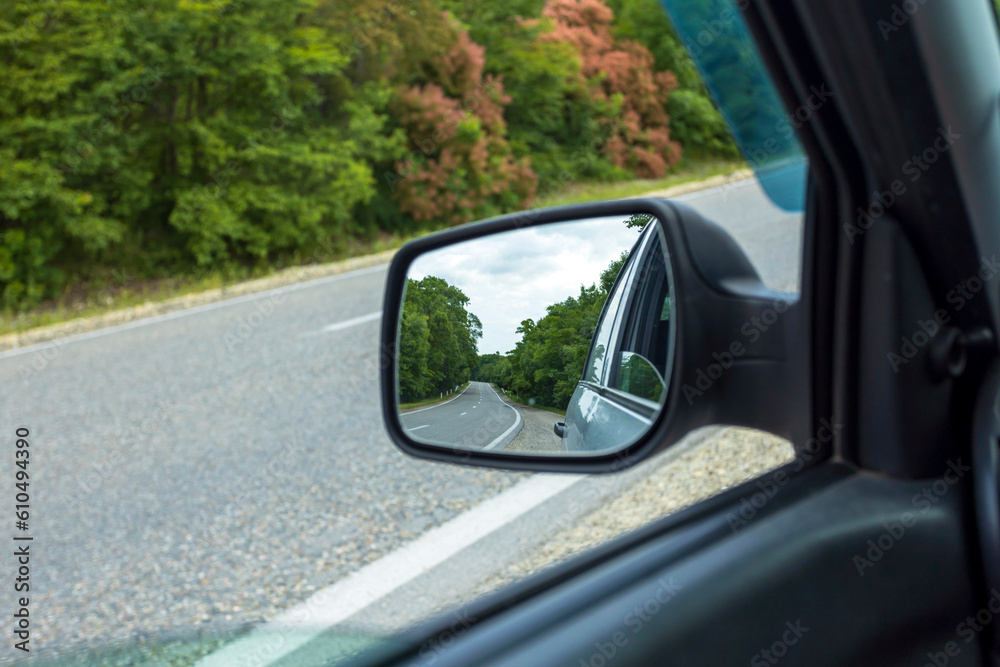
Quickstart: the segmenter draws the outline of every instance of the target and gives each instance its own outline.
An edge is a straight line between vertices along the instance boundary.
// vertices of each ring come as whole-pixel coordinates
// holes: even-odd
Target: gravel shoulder
[[[560,438],[555,435],[554,428],[555,423],[563,418],[554,413],[513,402],[504,395],[500,394],[502,400],[516,409],[520,412],[524,422],[522,429],[512,442],[508,444],[504,451],[511,452],[557,452],[562,451]]]
[[[99,315],[78,318],[56,324],[39,327],[25,331],[0,335],[0,352],[54,340],[64,337],[119,325],[133,321],[166,314],[206,304],[295,284],[328,276],[386,264],[391,261],[396,251],[391,250],[383,252],[332,263],[293,267],[263,278],[238,283],[220,288],[184,295],[160,301],[148,301],[141,305],[115,310]]]
[[[709,438],[675,460],[662,463],[648,475],[578,522],[572,527],[557,533],[539,549],[517,562],[496,573],[494,577],[483,582],[475,594],[482,595],[558,563],[607,541],[692,505],[772,470],[793,460],[795,451],[788,441],[760,431],[742,428],[726,428],[717,435]],[[658,465],[655,459],[645,465]]]

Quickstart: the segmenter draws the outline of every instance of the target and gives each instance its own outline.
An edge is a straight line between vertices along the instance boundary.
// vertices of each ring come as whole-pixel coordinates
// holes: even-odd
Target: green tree
[[[428,360],[430,353],[430,344],[428,318],[417,307],[414,301],[408,300],[403,303],[401,322],[398,375],[399,381],[399,392],[404,402],[416,401],[429,395],[430,376],[428,370]]]
[[[261,262],[334,239],[342,243],[354,208],[374,195],[374,178],[361,153],[377,133],[378,110],[358,99],[351,105],[330,105],[324,95],[331,81],[342,78],[348,59],[323,30],[308,23],[315,4],[306,0],[246,0],[240,3],[161,0],[70,1],[38,3],[9,1],[0,26],[0,74],[7,85],[0,106],[0,238],[0,286],[5,306],[21,307],[56,294],[69,279],[84,277],[98,264],[130,267],[143,276],[229,262]]]
[[[524,399],[532,399],[539,404],[564,410],[582,375],[587,355],[608,292],[596,286],[581,287],[579,297],[570,297],[559,303],[548,306],[545,315],[537,323],[530,319],[523,321],[516,331],[522,335],[514,350],[507,355],[510,366],[509,387]]]
[[[482,326],[478,317],[467,309],[469,299],[461,290],[438,277],[428,276],[419,281],[408,279],[405,293],[400,335],[399,373],[401,398],[403,402],[417,401],[444,392],[451,392],[454,387],[470,380],[478,360],[478,341],[482,336]]]
[[[653,54],[657,68],[672,71],[677,79],[677,88],[671,93],[666,109],[670,117],[671,136],[683,145],[688,156],[716,156],[730,158],[738,156],[738,152],[726,123],[714,105],[692,59],[658,0],[606,0],[615,13],[614,34],[620,38],[634,40],[644,45]]]

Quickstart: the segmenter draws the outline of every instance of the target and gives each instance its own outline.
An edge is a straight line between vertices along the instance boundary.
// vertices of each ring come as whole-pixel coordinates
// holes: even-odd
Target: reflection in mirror
[[[662,231],[653,216],[640,214],[575,221],[520,229],[460,243],[420,255],[409,268],[401,311],[396,372],[400,423],[412,439],[427,444],[500,453],[549,455],[614,452],[630,445],[650,429],[667,397],[675,326],[671,315],[672,289]]]

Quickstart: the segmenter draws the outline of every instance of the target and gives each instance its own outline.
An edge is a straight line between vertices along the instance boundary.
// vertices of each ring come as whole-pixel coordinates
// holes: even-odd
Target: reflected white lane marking
[[[421,425],[423,426],[419,426],[408,429],[409,431],[413,431],[428,427],[430,425]]]
[[[457,399],[467,391],[469,387],[467,385],[466,389],[456,396],[448,400],[443,402],[426,408],[422,408],[417,410],[408,411],[400,414],[400,418],[401,417],[432,409],[440,407]]]
[[[464,413],[460,413],[460,416],[463,416],[467,414],[467,412],[462,412]]]
[[[514,424],[494,440],[483,448],[485,450],[490,450],[499,445],[508,435],[514,431],[521,422],[521,416],[519,410],[510,405],[502,400],[493,388],[490,386],[491,391],[496,395],[497,400],[514,411],[516,418]]]

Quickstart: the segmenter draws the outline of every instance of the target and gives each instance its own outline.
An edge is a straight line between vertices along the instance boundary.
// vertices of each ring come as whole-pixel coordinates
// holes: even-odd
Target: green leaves
[[[541,17],[547,1],[365,0],[6,0],[0,23],[0,242],[0,309],[26,309],[102,272],[127,269],[141,280],[197,270],[295,261],[313,247],[344,248],[352,238],[436,228],[519,209],[532,203],[538,190],[550,192],[578,179],[619,178],[660,168],[677,157],[670,139],[680,136],[705,152],[728,150],[723,127],[703,92],[687,85],[692,69],[675,37],[657,33],[664,19],[654,0],[609,0],[621,18],[610,29],[651,49],[656,71],[676,66],[682,89],[670,97],[671,135],[667,135],[662,101],[668,81],[652,71],[638,73],[643,97],[603,91],[607,75],[586,76],[579,46],[551,37],[557,22]],[[619,118],[630,126],[626,151]]]
[[[483,355],[474,375],[476,379],[494,383],[519,395],[522,400],[532,400],[539,405],[564,410],[581,378],[591,342],[608,294],[604,288],[592,287],[581,287],[579,295],[549,306],[546,315],[537,322],[525,320],[517,330],[522,336],[515,349],[504,355]],[[613,264],[605,273],[612,271],[616,275],[621,266]]]
[[[404,298],[399,347],[399,386],[401,402],[413,402],[452,391],[454,387],[468,381],[478,361],[477,346],[482,334],[482,326],[478,317],[465,309],[470,300],[462,291],[440,278],[429,276],[419,281],[408,279]]]

